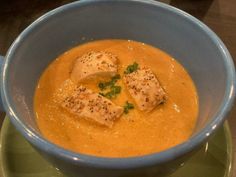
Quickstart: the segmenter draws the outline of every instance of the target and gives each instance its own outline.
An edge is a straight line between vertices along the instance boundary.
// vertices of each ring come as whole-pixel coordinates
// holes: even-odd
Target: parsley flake
[[[128,65],[125,71],[124,70],[124,74],[129,74],[136,71],[136,69],[137,71],[139,67],[138,63],[134,62],[132,65]]]
[[[110,99],[114,98],[119,94],[121,93],[121,86],[114,85],[116,84],[116,82],[122,77],[118,74],[116,75],[113,77],[112,77],[110,81],[106,82],[102,82],[98,84],[98,87],[101,88],[99,89],[103,91],[109,88],[109,91],[105,93],[104,92],[100,92],[99,94],[105,97]]]
[[[134,109],[134,105],[133,104],[128,102],[127,100],[124,106],[124,113],[127,114],[129,113],[129,110]]]
[[[98,87],[102,90],[104,90],[108,88],[109,86],[110,88],[115,85],[115,83],[122,77],[118,74],[116,75],[115,76],[111,78],[111,81],[105,82],[100,82],[98,85]]]
[[[106,93],[102,93],[100,92],[99,94],[107,98],[111,99],[116,97],[121,91],[121,86],[112,86],[110,91]]]

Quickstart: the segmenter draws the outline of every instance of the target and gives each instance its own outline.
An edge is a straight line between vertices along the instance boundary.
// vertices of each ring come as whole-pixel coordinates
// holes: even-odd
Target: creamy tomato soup
[[[190,137],[195,126],[198,110],[198,98],[195,86],[191,78],[184,68],[175,59],[159,49],[143,43],[127,40],[103,40],[86,43],[67,51],[54,60],[46,69],[40,78],[35,92],[34,103],[34,108],[38,126],[43,135],[50,141],[64,148],[75,152],[92,155],[106,157],[122,157],[139,156],[162,151],[172,147],[185,141]],[[106,95],[113,86],[108,85],[106,89],[102,88],[101,83],[109,83],[115,75],[111,76],[97,77],[76,81],[75,85],[81,85],[93,92],[96,97],[100,99],[107,99],[108,104],[116,106],[118,113],[111,124],[104,125],[92,120],[94,118],[87,119],[74,111],[69,111],[64,107],[55,99],[55,95],[65,82],[71,79],[71,74],[78,58],[91,51],[100,52],[105,52],[116,56],[117,73],[119,77],[115,79],[115,85],[118,90],[116,94],[112,96]],[[141,110],[142,102],[139,106],[134,94],[130,93],[124,79],[126,71],[133,68],[142,68],[143,66],[149,68],[158,81],[165,94],[165,98],[153,107],[147,111]],[[147,97],[144,101],[151,101]],[[93,115],[94,111],[88,114]]]

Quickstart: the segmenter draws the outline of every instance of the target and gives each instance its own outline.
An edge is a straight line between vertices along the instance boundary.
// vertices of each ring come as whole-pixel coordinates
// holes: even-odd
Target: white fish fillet
[[[136,104],[141,111],[146,111],[148,112],[152,110],[158,105],[166,101],[166,94],[164,90],[161,86],[158,80],[150,68],[146,67],[143,67],[131,73],[127,74],[124,75],[123,79],[130,94],[134,100]]]
[[[62,86],[57,94],[57,96],[60,106],[69,112],[79,117],[87,119],[92,120],[102,125],[104,125],[111,128],[115,120],[121,116],[123,112],[123,108],[114,104],[113,102],[106,98],[81,85],[80,86],[76,86],[72,81],[67,80]]]
[[[75,82],[83,81],[84,80],[93,78],[99,76],[103,77],[106,76],[114,76],[117,72],[118,68],[117,64],[118,60],[116,56],[110,53],[106,52],[92,52],[94,51],[86,53],[77,59],[71,73],[71,79]]]

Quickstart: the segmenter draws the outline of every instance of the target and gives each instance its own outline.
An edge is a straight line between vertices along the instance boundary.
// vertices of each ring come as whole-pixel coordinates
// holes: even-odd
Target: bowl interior
[[[219,45],[213,40],[214,36],[209,35],[200,24],[196,23],[189,19],[187,14],[180,15],[168,8],[163,7],[161,4],[154,6],[149,3],[130,1],[113,1],[111,2],[99,1],[91,3],[89,1],[66,6],[60,10],[53,11],[39,19],[24,32],[16,41],[14,45],[8,54],[9,60],[5,77],[6,81],[7,94],[11,95],[9,102],[13,111],[23,123],[35,133],[40,135],[35,121],[35,117],[33,109],[33,99],[35,87],[40,76],[49,63],[59,55],[74,46],[92,40],[117,38],[122,39],[131,39],[149,44],[159,48],[168,53],[178,60],[186,69],[190,74],[196,85],[199,96],[200,109],[195,133],[199,132],[221,110],[226,92],[228,74],[223,52]]]

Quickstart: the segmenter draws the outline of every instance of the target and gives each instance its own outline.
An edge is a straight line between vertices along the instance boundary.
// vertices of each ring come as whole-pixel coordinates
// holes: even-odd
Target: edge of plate
[[[223,124],[225,135],[225,136],[227,144],[227,150],[226,148],[227,156],[228,156],[227,161],[225,173],[224,177],[232,177],[233,173],[234,162],[233,153],[234,153],[233,148],[234,148],[233,144],[231,131],[229,126],[228,121],[225,121],[224,126]],[[0,175],[2,175],[2,177],[9,177],[7,174],[6,165],[2,162],[6,161],[5,158],[6,158],[4,154],[3,153],[3,147],[5,143],[5,137],[3,132],[7,132],[6,131],[10,124],[10,121],[8,117],[6,115],[2,124],[1,130],[0,141]]]
[[[2,124],[0,138],[0,164],[1,166],[0,171],[0,175],[2,175],[2,177],[7,177],[6,171],[5,168],[6,170],[6,165],[2,162],[4,162],[6,157],[5,156],[3,152],[3,147],[5,143],[4,144],[5,140],[5,137],[3,132],[7,132],[6,131],[10,124],[10,121],[8,117],[6,115],[5,117]]]
[[[226,172],[224,177],[232,177],[233,173],[234,163],[234,150],[233,152],[234,147],[232,139],[232,136],[228,121],[225,121],[224,126],[225,136],[227,144],[227,149],[226,149],[228,157],[227,161],[227,165],[225,166],[229,169],[226,169]]]

